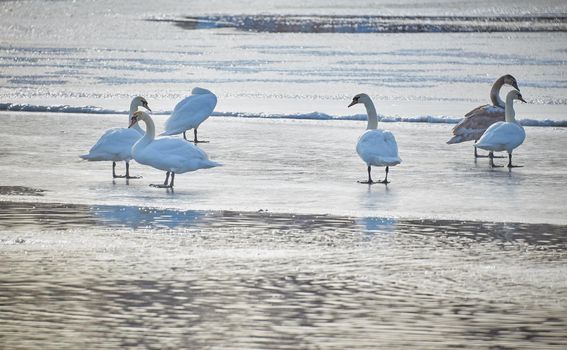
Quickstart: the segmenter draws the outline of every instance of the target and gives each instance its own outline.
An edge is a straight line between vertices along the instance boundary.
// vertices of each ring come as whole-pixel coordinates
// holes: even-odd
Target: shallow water
[[[403,220],[253,213],[181,211],[115,206],[83,206],[32,204],[3,202],[0,211],[2,218],[0,308],[2,343],[8,348],[71,348],[82,345],[110,348],[133,346],[145,348],[273,348],[277,349],[318,348],[446,348],[463,347],[532,349],[558,349],[567,345],[567,321],[566,242],[563,226],[452,221]]]

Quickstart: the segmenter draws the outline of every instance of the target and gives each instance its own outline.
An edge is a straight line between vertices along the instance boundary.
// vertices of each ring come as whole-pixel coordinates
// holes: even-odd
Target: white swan
[[[368,181],[359,181],[360,183],[371,184],[375,183],[371,177],[371,166],[386,166],[385,171],[385,180],[376,182],[385,184],[389,183],[387,179],[389,170],[389,166],[394,166],[401,163],[398,153],[398,147],[394,135],[390,132],[377,129],[378,121],[376,110],[372,101],[368,95],[364,94],[357,94],[353,99],[348,108],[359,103],[363,103],[366,107],[368,118],[367,131],[359,138],[356,149],[359,156],[367,165],[368,177]]]
[[[146,123],[146,134],[132,147],[132,157],[139,163],[151,166],[160,170],[166,171],[166,178],[163,185],[151,185],[151,186],[163,188],[173,188],[174,184],[174,178],[176,173],[182,173],[219,166],[219,163],[209,160],[207,154],[196,146],[180,139],[167,137],[155,139],[155,126],[153,121],[149,115],[141,110],[133,114],[130,126],[135,126],[140,120]],[[168,185],[168,179],[171,172],[171,181]]]
[[[505,112],[505,121],[494,123],[489,127],[474,146],[488,151],[495,152],[507,151],[509,156],[508,168],[517,167],[512,165],[512,151],[524,142],[526,134],[523,127],[515,120],[515,112],[513,106],[513,100],[516,99],[526,103],[519,91],[513,90],[506,95]],[[491,166],[495,168],[492,155],[490,161]]]
[[[192,91],[192,95],[185,98],[176,105],[171,115],[165,122],[165,131],[160,135],[174,135],[182,133],[185,140],[187,140],[186,133],[187,130],[194,129],[194,143],[203,142],[208,142],[206,141],[199,141],[197,138],[197,129],[201,123],[205,121],[212,113],[217,103],[217,98],[215,94],[206,89],[195,87]]]
[[[467,113],[464,119],[455,126],[452,130],[454,136],[446,143],[452,144],[470,141],[477,141],[489,126],[497,122],[505,120],[504,112],[505,104],[501,99],[499,95],[501,89],[504,84],[510,85],[520,91],[516,80],[513,76],[508,74],[501,77],[495,81],[491,89],[490,96],[492,105],[486,105],[480,106]],[[475,146],[474,152],[475,158],[486,157],[478,155],[477,151]]]
[[[112,170],[113,178],[126,178],[131,179],[140,177],[132,177],[129,173],[129,162],[132,158],[131,153],[132,146],[143,136],[144,132],[138,125],[134,128],[116,128],[108,129],[91,148],[88,154],[81,155],[80,158],[90,161],[112,161]],[[145,98],[139,96],[134,98],[131,102],[128,120],[130,120],[134,112],[138,111],[138,107],[143,107],[151,111]],[[125,161],[126,167],[126,175],[116,175],[115,170],[117,161]]]

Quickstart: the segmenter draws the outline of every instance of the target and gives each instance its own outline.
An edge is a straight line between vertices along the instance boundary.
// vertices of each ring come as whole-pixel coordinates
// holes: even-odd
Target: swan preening
[[[526,134],[523,127],[515,120],[515,112],[513,106],[513,100],[519,100],[525,103],[525,101],[519,91],[513,90],[506,95],[505,110],[505,121],[501,121],[493,124],[489,127],[475,144],[474,146],[491,152],[490,161],[491,166],[495,167],[493,160],[492,152],[496,152],[507,151],[509,157],[508,168],[517,167],[517,166],[512,165],[512,151],[524,142]]]
[[[151,186],[163,188],[173,188],[175,174],[179,174],[192,171],[220,166],[221,164],[210,160],[205,152],[196,146],[178,138],[166,137],[155,139],[155,126],[151,117],[143,111],[139,111],[134,113],[131,119],[130,127],[135,127],[140,120],[146,124],[146,130],[145,135],[132,147],[132,157],[139,163],[153,167],[160,170],[166,171],[165,183]],[[171,174],[171,179],[168,184],[168,181]]]
[[[367,130],[359,139],[357,145],[356,150],[361,159],[367,164],[368,180],[358,182],[367,184],[380,183],[388,184],[388,180],[389,166],[394,166],[401,163],[398,153],[398,147],[394,136],[391,132],[377,129],[378,119],[375,107],[370,97],[365,94],[357,94],[353,99],[348,108],[359,103],[363,103],[366,109],[368,118]],[[381,181],[373,181],[371,177],[371,166],[385,166],[385,178]]]
[[[112,161],[112,168],[113,178],[126,178],[130,179],[139,177],[130,176],[129,171],[129,162],[132,158],[131,151],[134,144],[143,136],[144,132],[138,125],[134,128],[116,128],[108,129],[91,148],[88,154],[81,155],[80,158],[90,161]],[[128,120],[130,120],[134,113],[141,107],[151,111],[145,98],[138,96],[131,101]],[[116,175],[115,169],[117,161],[124,161],[126,166],[126,171],[125,175]]]
[[[491,89],[490,94],[492,105],[486,105],[480,106],[467,113],[464,119],[455,126],[452,130],[454,136],[446,143],[452,144],[470,141],[477,141],[492,124],[505,120],[505,104],[499,96],[502,86],[506,84],[511,86],[519,91],[519,88],[516,80],[513,76],[508,74],[501,77],[495,81]],[[476,158],[481,157],[487,157],[478,155],[477,151],[475,146],[474,154]],[[489,157],[494,156],[490,153]]]
[[[171,115],[165,122],[165,131],[159,136],[166,135],[174,135],[183,133],[184,140],[187,140],[186,133],[187,130],[194,129],[194,143],[205,142],[208,141],[199,141],[197,137],[197,129],[201,123],[205,121],[212,113],[217,103],[217,98],[215,94],[206,89],[196,87],[192,90],[192,94],[179,102],[175,107]]]

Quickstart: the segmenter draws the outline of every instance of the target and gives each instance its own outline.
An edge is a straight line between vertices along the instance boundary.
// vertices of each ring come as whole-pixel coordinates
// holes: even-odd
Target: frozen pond
[[[201,129],[202,137],[212,142],[200,145],[211,158],[222,163],[223,167],[178,175],[174,192],[149,188],[148,184],[162,182],[165,176],[163,172],[132,162],[131,173],[145,177],[139,180],[111,179],[111,162],[84,162],[77,156],[85,153],[104,129],[126,122],[127,116],[86,115],[29,113],[1,113],[0,117],[3,122],[0,171],[7,186],[22,186],[44,190],[41,197],[23,196],[21,200],[45,201],[63,203],[127,205],[180,209],[251,211],[265,210],[276,213],[327,214],[367,217],[421,218],[567,224],[563,211],[567,198],[567,175],[560,165],[567,163],[565,128],[526,127],[527,140],[515,153],[515,161],[524,168],[490,168],[486,159],[474,160],[471,144],[446,145],[452,124],[380,123],[396,135],[403,163],[391,169],[389,178],[392,184],[367,186],[356,182],[366,178],[366,167],[354,151],[357,139],[367,124],[362,121],[273,120],[212,117]],[[374,168],[375,178],[383,178],[383,168]],[[164,117],[156,116],[157,128],[161,130]],[[123,171],[124,165],[119,163],[118,170]]]

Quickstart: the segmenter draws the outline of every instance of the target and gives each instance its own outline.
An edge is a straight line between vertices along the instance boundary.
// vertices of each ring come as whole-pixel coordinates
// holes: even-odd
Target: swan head
[[[148,110],[149,111],[151,111],[151,109],[149,108],[147,100],[144,97],[138,96],[132,100],[131,104],[132,108],[137,110],[138,105],[139,106],[144,108]]]
[[[131,116],[131,121],[129,127],[130,128],[135,125],[141,120],[145,120],[150,117],[149,116],[146,112],[142,111],[136,111],[135,113],[134,111],[132,118]]]
[[[517,80],[512,76],[513,75],[508,74],[502,77],[504,84],[507,84],[511,86],[515,89],[519,91],[520,89],[518,86]]]
[[[361,93],[354,96],[351,103],[347,106],[350,107],[356,104],[361,103],[365,104],[367,101],[371,101],[370,97],[367,94]]]
[[[516,90],[511,90],[507,95],[507,99],[511,98],[512,99],[519,100],[525,103],[527,103],[523,98],[520,92]]]

